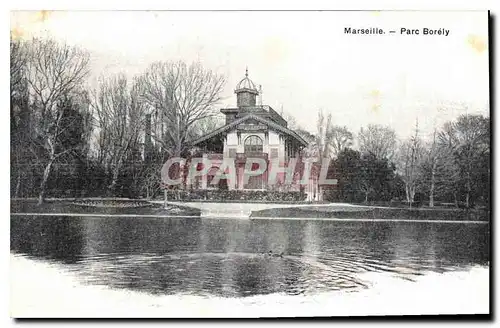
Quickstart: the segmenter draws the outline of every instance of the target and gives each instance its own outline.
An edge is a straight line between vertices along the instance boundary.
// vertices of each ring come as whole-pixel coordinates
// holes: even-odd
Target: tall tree
[[[423,192],[428,196],[429,202],[429,207],[434,207],[436,198],[438,197],[442,199],[448,194],[456,195],[459,173],[453,156],[448,147],[443,147],[439,144],[437,136],[438,132],[435,130],[431,141],[423,145],[423,155],[419,170],[421,179],[419,183]]]
[[[10,39],[10,80],[11,98],[14,97],[19,96],[20,91],[24,88],[26,73],[25,69],[26,67],[27,56],[26,47],[24,43],[19,40]]]
[[[74,197],[78,197],[87,190],[84,190],[87,181],[90,177],[86,173],[87,158],[90,147],[90,137],[92,130],[92,118],[89,109],[89,101],[87,93],[84,89],[77,93],[75,89],[71,94],[66,96],[60,101],[59,105],[62,112],[61,125],[64,129],[56,140],[55,148],[61,150],[60,155],[57,160],[57,164],[53,169],[57,174],[55,178],[48,180],[48,189],[54,187],[58,190],[64,192],[67,196],[71,190]],[[62,153],[63,149],[66,152]]]
[[[62,147],[60,140],[65,130],[69,128],[69,122],[63,122],[65,106],[64,101],[69,98],[74,91],[80,88],[89,72],[89,54],[81,49],[48,39],[32,39],[27,45],[26,79],[29,89],[30,102],[32,119],[32,140],[44,153],[44,168],[39,194],[39,204],[43,203],[45,196],[47,182],[54,163],[59,157],[74,149]]]
[[[224,77],[210,70],[206,70],[198,62],[188,65],[182,62],[155,62],[138,79],[141,98],[153,109],[156,120],[155,128],[153,132],[153,138],[163,146],[163,151],[170,156],[180,156],[186,149],[189,137],[196,123],[215,114],[214,107],[221,99],[221,95],[225,82]]]
[[[201,119],[194,123],[192,128],[189,132],[192,134],[191,139],[195,139],[211,132],[224,125],[224,118],[219,115],[214,115]]]
[[[309,146],[309,149],[305,151],[312,157],[316,158],[318,163],[322,164],[324,159],[331,159],[333,153],[332,148],[331,141],[332,117],[330,113],[325,117],[321,109],[318,113],[317,122],[316,126],[317,130],[313,141]],[[324,186],[320,185],[319,188],[320,199],[323,199],[324,190]]]
[[[360,172],[358,176],[358,182],[359,190],[364,193],[364,201],[367,202],[371,197],[371,200],[378,200],[387,201],[392,198],[391,184],[395,177],[395,166],[389,162],[387,158],[378,158],[372,153],[365,154],[361,154],[360,163]]]
[[[317,129],[313,146],[315,150],[317,156],[320,162],[324,158],[331,158],[333,153],[332,148],[332,137],[331,133],[332,127],[332,117],[330,113],[325,117],[321,109],[318,113],[317,122]]]
[[[459,169],[461,183],[464,187],[465,201],[466,208],[471,207],[479,191],[480,186],[478,184],[479,181],[484,181],[484,175],[489,176],[490,136],[490,125],[489,118],[486,118],[481,115],[461,115],[456,121],[446,123],[439,135],[439,139],[441,146],[445,147],[451,151]],[[489,190],[489,181],[486,181],[487,185]],[[487,187],[483,184],[482,188]]]
[[[359,148],[362,153],[366,153],[373,154],[376,158],[381,159],[387,158],[387,159],[391,160],[394,154],[396,146],[396,135],[394,130],[387,126],[369,124],[367,128],[361,128],[358,136]]]
[[[406,199],[410,207],[412,206],[418,184],[421,163],[423,152],[423,146],[418,134],[418,120],[415,127],[414,135],[402,143],[399,152],[398,160],[401,172],[401,176],[405,184]]]
[[[360,173],[361,166],[360,153],[347,147],[339,153],[335,162],[336,168],[335,166],[338,182],[338,188],[339,200],[349,202],[358,202],[362,200],[362,196],[360,196],[360,189],[359,184],[361,176]]]
[[[99,88],[94,93],[92,104],[98,125],[98,153],[97,157],[98,161],[104,168],[111,180],[108,186],[108,191],[111,196],[115,194],[120,174],[127,160],[132,158],[134,154],[139,152],[141,141],[141,133],[145,127],[146,108],[145,104],[141,101],[137,84],[130,86],[126,77],[122,74],[107,79],[101,78]]]
[[[29,147],[27,148],[29,131],[29,110],[25,68],[26,64],[26,50],[24,44],[19,40],[10,39],[10,109],[11,117],[10,122],[11,132],[11,180],[11,191],[13,191],[14,197],[18,197],[20,192],[22,176],[26,174],[26,168],[25,163],[29,162],[28,157],[29,153],[27,151]]]
[[[372,154],[362,154],[358,151],[353,150],[349,148],[345,148],[339,154],[335,162],[335,171],[338,182],[338,200],[350,202],[389,201],[395,196],[398,197],[401,193],[399,185],[400,179],[395,173],[395,166],[386,159],[378,159]]]

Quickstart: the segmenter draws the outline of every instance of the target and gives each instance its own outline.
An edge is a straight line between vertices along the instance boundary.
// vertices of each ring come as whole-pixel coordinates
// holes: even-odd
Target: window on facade
[[[244,149],[245,153],[259,153],[263,152],[263,140],[259,137],[254,135],[246,138],[244,144]]]

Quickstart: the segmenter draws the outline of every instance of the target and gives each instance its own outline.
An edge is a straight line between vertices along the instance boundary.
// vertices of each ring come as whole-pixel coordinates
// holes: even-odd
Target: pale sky
[[[401,138],[411,135],[417,115],[423,135],[430,135],[433,127],[466,112],[457,109],[463,104],[468,106],[468,114],[477,112],[488,115],[489,82],[488,75],[488,12],[363,12],[163,12],[159,11],[127,12],[18,12],[11,15],[11,28],[16,36],[29,37],[33,34],[45,34],[88,49],[93,57],[92,64],[93,80],[101,73],[108,74],[123,72],[130,76],[141,73],[152,61],[169,60],[200,61],[205,67],[224,75],[227,79],[222,107],[236,107],[234,88],[243,77],[248,65],[250,79],[263,88],[263,102],[278,111],[282,108],[296,118],[299,124],[311,132],[315,130],[316,115],[319,109],[332,114],[334,124],[345,125],[354,132],[371,123],[390,125]],[[403,26],[409,29],[442,28],[450,31],[448,36],[400,35],[399,31]],[[361,28],[379,27],[386,30],[386,35],[344,35],[344,27]],[[396,30],[396,34],[389,34],[389,30]]]

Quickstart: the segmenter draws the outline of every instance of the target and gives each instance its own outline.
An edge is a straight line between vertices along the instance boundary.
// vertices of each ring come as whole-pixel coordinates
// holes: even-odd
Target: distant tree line
[[[152,63],[145,71],[130,79],[123,74],[100,77],[97,86],[88,86],[91,57],[85,50],[52,40],[35,38],[27,41],[10,39],[11,157],[11,197],[37,197],[41,204],[46,197],[154,197],[160,193],[160,168],[167,158],[175,156],[188,156],[190,140],[207,133],[222,125],[223,121],[217,114],[215,106],[220,100],[225,83],[224,77],[196,63],[173,62],[169,61]],[[304,156],[333,159],[330,169],[340,182],[334,189],[323,188],[325,199],[333,201],[360,202],[390,201],[396,199],[412,204],[418,201],[434,206],[436,202],[448,202],[468,207],[490,203],[490,118],[477,115],[464,115],[436,130],[429,141],[420,137],[417,124],[412,137],[400,141],[391,127],[372,125],[363,128],[356,134],[341,126],[334,125],[331,116],[319,111],[316,130],[313,134],[300,128],[292,117],[286,117],[290,127],[296,130],[310,144],[304,151]]]
[[[377,202],[401,201],[410,205],[418,203],[434,207],[437,201],[467,208],[478,205],[487,206],[490,201],[490,119],[481,115],[462,114],[456,120],[445,123],[440,129],[435,129],[430,140],[425,140],[419,135],[418,122],[411,137],[399,141],[394,130],[387,126],[373,125],[360,129],[357,137],[345,127],[332,124],[331,115],[325,116],[320,110],[317,121],[317,134],[311,134],[297,127],[298,132],[311,143],[306,150],[306,156],[332,158],[329,172],[338,179],[338,186],[325,188],[324,195],[326,200],[364,203]],[[357,151],[353,146],[357,141]]]

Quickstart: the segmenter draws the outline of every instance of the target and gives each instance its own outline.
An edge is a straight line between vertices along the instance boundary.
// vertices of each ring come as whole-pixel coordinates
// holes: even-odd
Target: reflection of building
[[[248,78],[248,69],[245,76],[237,85],[235,91],[237,98],[237,107],[221,109],[226,118],[225,125],[194,141],[192,145],[202,150],[204,158],[210,159],[214,166],[209,172],[208,176],[202,177],[201,188],[210,188],[210,181],[224,158],[230,158],[235,160],[236,170],[236,181],[228,181],[228,189],[267,189],[267,176],[271,163],[279,163],[280,167],[286,166],[290,158],[299,158],[301,149],[307,146],[307,142],[294,131],[287,127],[287,121],[279,114],[269,106],[257,102],[257,97],[260,93],[253,82]],[[243,180],[243,172],[248,158],[257,158],[265,160],[268,166],[266,172],[260,176],[251,177],[246,184]],[[280,174],[277,180],[279,184],[284,182],[284,174]],[[298,190],[298,185],[292,189]],[[251,169],[256,170],[257,166]]]

